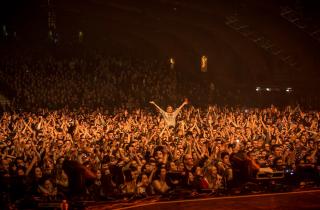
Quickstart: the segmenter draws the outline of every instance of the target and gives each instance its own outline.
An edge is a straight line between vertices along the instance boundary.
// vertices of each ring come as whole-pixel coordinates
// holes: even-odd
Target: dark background
[[[163,0],[51,0],[48,7],[48,0],[5,0],[1,2],[0,25],[6,25],[10,37],[5,41],[2,36],[0,53],[6,54],[15,53],[27,48],[46,50],[61,56],[77,54],[78,49],[74,48],[77,41],[79,31],[84,32],[84,41],[81,45],[81,49],[102,51],[107,54],[131,56],[152,59],[167,59],[171,57],[175,57],[177,70],[182,75],[188,75],[187,79],[195,79],[212,82],[221,89],[227,89],[253,93],[256,86],[285,88],[293,87],[295,93],[317,95],[319,90],[320,42],[309,35],[307,31],[315,31],[320,30],[320,2],[316,0],[272,0],[268,1],[252,0],[177,0],[173,1]],[[292,66],[282,60],[278,56],[271,54],[257,46],[254,42],[227,26],[226,19],[233,15],[256,32],[258,37],[263,37],[271,41],[273,45],[282,50],[284,56],[289,55],[296,65]],[[294,9],[304,23],[308,26],[307,30],[302,30],[282,17],[280,13],[285,6]],[[54,11],[56,18],[56,26],[57,42],[54,48],[48,41],[48,10]],[[208,57],[208,73],[200,74],[200,58],[203,54]],[[12,38],[15,31],[16,37]]]

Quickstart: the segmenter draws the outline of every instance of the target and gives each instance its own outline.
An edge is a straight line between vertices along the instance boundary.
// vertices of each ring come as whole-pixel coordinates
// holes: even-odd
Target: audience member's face
[[[19,176],[24,176],[25,174],[24,170],[22,169],[18,169],[17,174]]]
[[[307,145],[311,148],[314,148],[314,142],[313,141],[309,141],[309,145]]]
[[[268,158],[269,161],[273,161],[274,158],[273,155],[269,155]]]
[[[189,182],[193,182],[194,180],[194,175],[190,172],[188,172],[188,178]]]
[[[141,181],[144,185],[148,185],[149,183],[149,179],[147,175],[145,174],[143,174],[141,180]]]
[[[135,161],[131,161],[131,166],[136,167],[137,167],[137,162]]]
[[[281,149],[280,147],[276,147],[274,150],[274,154],[276,157],[280,157],[281,155],[282,150]]]
[[[114,133],[110,132],[108,134],[108,138],[112,140],[114,135],[112,134]]]
[[[251,142],[247,142],[246,146],[247,148],[251,147]]]
[[[265,146],[265,150],[270,151],[270,145],[269,144],[265,144],[264,148]]]
[[[155,169],[156,167],[156,163],[154,162],[153,161],[150,165],[150,169],[151,171]]]
[[[210,175],[214,176],[217,175],[217,168],[213,166],[209,168],[209,171]]]
[[[257,158],[256,154],[254,152],[250,152],[249,157],[251,160],[256,160]]]
[[[181,162],[178,166],[178,168],[177,166],[178,171],[183,171],[184,169],[184,163]]]
[[[34,173],[35,171],[35,177],[37,178],[41,178],[42,176],[42,172],[40,168],[38,167],[36,167]]]
[[[282,166],[283,162],[280,158],[279,160],[276,161],[276,165],[278,166]]]
[[[264,149],[261,153],[261,157],[264,158],[265,158],[266,154],[267,156],[267,151],[265,150]]]
[[[23,161],[24,160],[18,159],[17,162],[17,166],[24,166],[25,165]]]
[[[306,136],[302,135],[300,140],[302,141],[300,142],[306,143],[306,139],[307,141]]]
[[[229,157],[229,155],[225,155],[223,159],[223,162],[227,164],[231,163],[230,162]]]
[[[60,139],[57,143],[58,147],[61,147],[63,145],[63,141],[61,140]]]
[[[254,148],[257,148],[258,146],[258,141],[254,140],[252,143]]]
[[[166,174],[166,169],[165,168],[161,168],[160,172],[160,176],[161,178],[165,178]]]
[[[185,155],[185,162],[186,166],[192,167],[193,165],[193,158],[190,154],[186,154],[188,155]]]
[[[157,154],[156,158],[158,159],[162,159],[163,157],[163,153],[161,151],[157,151],[156,156]]]
[[[47,180],[45,180],[44,184],[44,188],[49,191],[51,191],[53,187],[51,182],[48,178]]]
[[[201,167],[197,167],[195,173],[197,176],[201,176],[203,173],[203,171]]]
[[[173,111],[173,107],[172,106],[168,106],[166,110],[167,113],[172,113]]]
[[[9,161],[5,159],[3,159],[2,162],[2,169],[6,171],[9,170]]]
[[[31,141],[27,141],[25,145],[25,149],[28,150],[31,146]]]
[[[175,163],[174,162],[170,162],[170,171],[177,171],[177,167]]]
[[[306,158],[307,162],[311,163],[313,159],[311,155],[307,155]]]
[[[99,179],[101,179],[101,175],[102,175],[100,170],[97,170],[96,174],[96,178]]]
[[[152,170],[152,166],[151,168],[150,164],[146,163],[148,164],[145,164],[145,167],[144,172],[146,173],[150,173]]]

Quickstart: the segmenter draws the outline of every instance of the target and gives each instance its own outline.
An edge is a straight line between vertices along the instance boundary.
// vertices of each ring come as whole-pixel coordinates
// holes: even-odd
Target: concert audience
[[[275,107],[245,111],[237,108],[210,106],[206,109],[199,109],[189,105],[179,113],[176,128],[168,128],[158,113],[140,109],[129,110],[122,109],[106,114],[101,110],[91,111],[70,111],[66,109],[52,111],[42,110],[38,112],[4,113],[1,119],[1,192],[9,194],[8,199],[15,200],[21,199],[28,194],[48,200],[70,198],[76,189],[78,198],[99,200],[103,199],[139,196],[162,195],[180,189],[190,190],[190,194],[201,189],[211,189],[215,191],[227,188],[235,187],[235,179],[242,175],[239,171],[239,161],[246,169],[245,175],[252,178],[258,173],[269,173],[289,169],[307,177],[315,177],[319,175],[319,112],[313,111],[304,112],[298,108],[287,107],[283,110],[279,110]]]
[[[159,113],[147,102],[151,100],[158,102],[177,102],[179,94],[174,91],[174,81],[169,72],[158,63],[152,63],[133,61],[124,62],[113,58],[106,60],[99,58],[92,62],[76,59],[72,62],[57,62],[51,58],[44,62],[31,61],[20,65],[20,60],[10,61],[1,66],[12,76],[1,74],[1,78],[6,80],[18,92],[11,110],[3,113],[0,124],[0,148],[1,152],[0,179],[1,202],[14,202],[24,199],[28,196],[47,201],[67,199],[80,199],[106,200],[140,198],[156,195],[168,196],[177,192],[184,195],[193,196],[203,192],[213,193],[239,187],[259,173],[268,175],[280,170],[287,176],[295,176],[297,185],[307,181],[319,180],[320,158],[319,111],[303,110],[299,107],[288,106],[282,109],[276,107],[244,109],[237,107],[210,105],[200,107],[184,102],[171,126],[167,126],[163,113]],[[10,69],[17,64],[19,68]],[[93,69],[90,74],[86,69]],[[23,106],[24,110],[17,110]]]

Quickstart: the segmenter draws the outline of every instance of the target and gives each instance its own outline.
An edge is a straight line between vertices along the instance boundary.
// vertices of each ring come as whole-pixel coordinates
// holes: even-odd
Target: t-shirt
[[[167,125],[167,126],[171,127],[169,126],[175,127],[176,123],[176,118],[180,111],[180,109],[176,109],[178,110],[173,111],[175,112],[169,113],[162,110],[160,112],[164,119]]]

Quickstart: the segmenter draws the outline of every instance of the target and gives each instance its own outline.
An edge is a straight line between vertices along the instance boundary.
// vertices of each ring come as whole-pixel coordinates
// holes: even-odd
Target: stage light
[[[175,63],[175,59],[173,58],[171,58],[169,59],[170,69],[174,69]]]
[[[271,90],[271,88],[266,88],[266,91],[270,92]]]
[[[288,89],[287,87],[285,91],[288,93],[292,92],[294,90],[290,87],[288,87]]]
[[[207,72],[207,67],[208,63],[207,65],[208,59],[204,54],[201,58],[201,72]]]
[[[83,42],[83,38],[84,34],[81,30],[80,32],[79,30],[78,37],[80,43]]]
[[[261,91],[261,87],[256,87],[256,91],[258,92]]]

